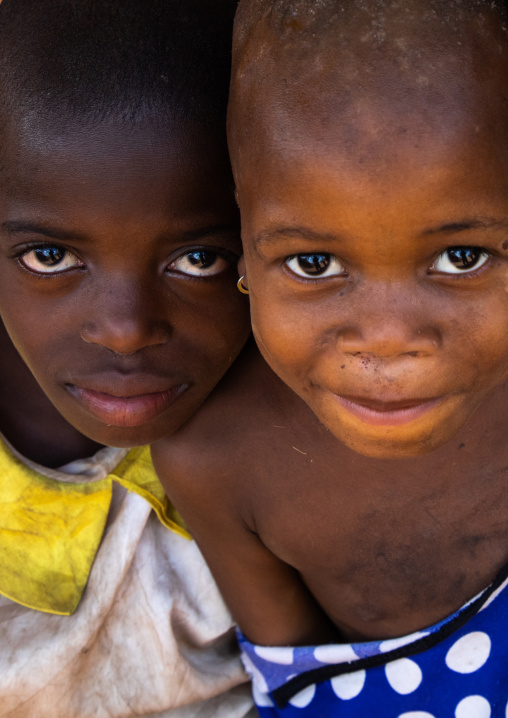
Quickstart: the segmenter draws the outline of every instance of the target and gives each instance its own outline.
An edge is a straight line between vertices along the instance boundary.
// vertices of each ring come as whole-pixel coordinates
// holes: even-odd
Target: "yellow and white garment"
[[[127,450],[105,448],[89,459],[74,462],[55,472],[22,458],[5,440],[0,441],[0,716],[12,718],[240,718],[255,715],[233,635],[231,619],[203,559],[165,495],[153,469],[147,448]]]

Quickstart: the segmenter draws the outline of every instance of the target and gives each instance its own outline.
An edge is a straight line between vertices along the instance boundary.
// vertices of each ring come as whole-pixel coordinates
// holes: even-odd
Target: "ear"
[[[236,203],[238,207],[239,208],[240,208],[239,199],[239,194],[237,189],[235,185],[234,191],[234,195]],[[1,3],[1,0],[0,1]]]
[[[238,263],[238,273],[240,277],[245,276],[246,270],[244,255],[242,255],[239,260]]]

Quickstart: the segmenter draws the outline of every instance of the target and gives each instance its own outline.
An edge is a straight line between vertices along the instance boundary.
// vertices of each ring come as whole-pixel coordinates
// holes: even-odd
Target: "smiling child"
[[[154,460],[170,497],[187,520],[242,631],[241,643],[261,716],[474,718],[505,717],[508,703],[508,587],[508,441],[508,37],[505,4],[469,0],[431,1],[244,0],[240,3],[235,30],[229,140],[240,208],[245,256],[240,287],[249,291],[254,335],[263,358],[253,349],[235,366],[200,412],[171,439],[154,446]],[[200,452],[190,452],[199,437]]]
[[[0,391],[0,645],[0,715],[25,718],[221,717],[242,718],[253,705],[235,645],[230,617],[198,551],[167,500],[152,468],[148,448],[129,450],[173,432],[193,414],[232,363],[249,335],[248,304],[236,291],[237,262],[241,252],[238,215],[226,145],[225,126],[234,2],[227,0],[72,0],[5,0],[0,6],[0,273],[0,365],[3,380]]]

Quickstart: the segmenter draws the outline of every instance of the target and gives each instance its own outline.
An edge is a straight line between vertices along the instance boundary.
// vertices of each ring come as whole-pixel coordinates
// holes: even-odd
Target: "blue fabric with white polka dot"
[[[252,679],[254,700],[261,718],[462,718],[508,718],[508,568],[504,570],[493,584],[454,614],[436,625],[409,636],[392,640],[363,643],[288,648],[255,646],[239,633],[238,637],[245,667]]]

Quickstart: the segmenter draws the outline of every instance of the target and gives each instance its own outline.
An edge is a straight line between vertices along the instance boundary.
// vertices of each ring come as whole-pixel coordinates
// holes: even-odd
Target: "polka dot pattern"
[[[340,644],[287,648],[267,648],[251,645],[240,633],[239,638],[245,667],[252,677],[254,686],[253,694],[260,718],[354,718],[366,716],[384,718],[508,718],[508,579],[443,621],[425,630],[401,638],[357,644]],[[287,687],[287,696],[281,692]]]
[[[274,705],[268,694],[263,692],[258,689],[256,683],[253,683],[252,689],[253,697],[255,704],[260,708],[269,707],[273,707]]]
[[[426,632],[418,632],[410,635],[399,638],[383,641],[380,645],[380,651],[383,653],[387,653],[401,647],[406,646],[428,635]]]
[[[358,657],[352,647],[349,645],[328,645],[326,646],[320,646],[314,649],[314,656],[319,663],[331,664],[355,661]]]
[[[385,671],[387,679],[394,691],[402,695],[407,695],[414,692],[420,685],[422,681],[422,672],[418,664],[409,658],[404,658],[397,661],[387,664]]]
[[[472,632],[459,639],[450,649],[446,657],[446,665],[452,670],[459,673],[466,674],[473,673],[485,665],[489,657],[491,649],[491,642],[489,636],[483,632]]]
[[[294,659],[294,652],[292,648],[282,647],[268,647],[256,646],[254,650],[258,656],[267,661],[278,664],[292,666]]]
[[[352,673],[343,675],[331,679],[331,686],[336,696],[343,700],[351,700],[359,695],[364,688],[366,677],[366,671],[359,671]]]
[[[455,712],[455,718],[490,718],[491,714],[491,707],[489,702],[482,696],[475,695],[467,697],[460,702]]]
[[[312,702],[316,693],[316,685],[312,685],[300,692],[289,701],[289,704],[295,707],[300,709],[308,707]]]

